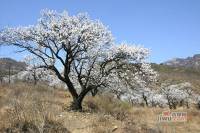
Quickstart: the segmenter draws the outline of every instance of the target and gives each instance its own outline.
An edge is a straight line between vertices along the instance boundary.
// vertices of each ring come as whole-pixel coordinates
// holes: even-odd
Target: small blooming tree
[[[164,96],[164,95],[158,93],[158,92],[155,92],[151,93],[151,94],[148,99],[149,99],[150,106],[155,107],[159,107],[164,108],[162,107],[167,107],[167,100]]]
[[[172,85],[162,85],[162,93],[165,97],[167,99],[168,103],[170,109],[176,109],[177,105],[183,106],[184,102],[188,108],[189,107],[189,103],[192,95],[192,91],[191,87],[192,88],[191,84],[186,82],[187,83],[183,83]]]
[[[122,44],[118,46],[113,46],[113,38],[110,31],[99,21],[92,20],[85,14],[79,14],[75,16],[69,16],[67,12],[59,13],[49,10],[42,11],[42,16],[36,25],[26,27],[8,28],[4,29],[0,34],[0,43],[7,45],[16,46],[22,49],[22,51],[27,51],[36,57],[40,68],[44,68],[53,71],[57,77],[67,85],[69,91],[73,97],[73,101],[71,107],[74,110],[82,110],[82,102],[85,96],[90,92],[95,90],[108,88],[114,85],[116,82],[128,86],[143,85],[152,81],[154,81],[156,75],[148,63],[145,63],[145,60],[148,56],[149,52],[146,48],[135,46],[130,46],[126,44]],[[78,92],[78,88],[80,88],[80,92]],[[61,67],[64,69],[59,69]]]
[[[37,68],[38,64],[37,63],[37,59],[32,57],[35,57],[33,56],[29,56],[31,55],[27,56],[24,58],[24,60],[28,66],[27,65],[26,72],[27,70],[26,76],[24,75],[26,77],[23,77],[24,79],[29,80],[33,80],[35,85],[36,85],[40,78],[44,76],[45,71],[41,70],[38,70]]]

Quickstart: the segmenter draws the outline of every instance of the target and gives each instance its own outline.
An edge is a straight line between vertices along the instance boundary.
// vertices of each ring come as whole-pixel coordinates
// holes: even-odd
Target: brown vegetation
[[[99,95],[94,98],[89,96],[85,100],[83,105],[84,111],[82,112],[76,112],[68,111],[67,108],[69,108],[71,100],[72,99],[68,92],[60,89],[54,90],[41,85],[35,86],[29,84],[25,84],[17,83],[19,84],[3,85],[1,83],[0,90],[0,132],[7,133],[42,133],[40,132],[48,133],[65,133],[69,132],[76,133],[112,133],[110,132],[119,133],[153,133],[168,132],[172,131],[172,127],[176,124],[175,129],[177,133],[186,133],[190,132],[192,133],[196,133],[200,132],[200,126],[199,128],[200,121],[199,117],[200,115],[200,111],[194,109],[184,109],[180,108],[175,111],[184,111],[188,112],[188,122],[184,123],[173,123],[174,125],[168,126],[159,124],[157,121],[157,116],[163,111],[168,109],[155,108],[139,107],[132,107],[129,103],[120,101],[114,98],[110,95]]]

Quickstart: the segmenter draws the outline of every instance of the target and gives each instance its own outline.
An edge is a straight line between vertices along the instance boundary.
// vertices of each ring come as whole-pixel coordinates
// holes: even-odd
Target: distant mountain
[[[174,67],[180,67],[189,68],[193,68],[199,70],[200,70],[200,54],[197,54],[192,57],[189,57],[184,59],[182,58],[176,58],[163,63],[165,65],[171,66]]]
[[[11,73],[17,73],[17,72],[25,70],[26,66],[27,65],[23,62],[19,62],[13,59],[9,58],[0,58],[0,71],[1,75],[3,72],[3,74],[7,74],[10,68]]]

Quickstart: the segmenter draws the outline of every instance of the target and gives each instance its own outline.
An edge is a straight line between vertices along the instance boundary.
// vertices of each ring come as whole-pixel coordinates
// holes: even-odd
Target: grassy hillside
[[[159,81],[160,83],[167,82],[175,83],[186,82],[190,82],[193,86],[196,91],[200,93],[200,70],[196,70],[191,68],[175,67],[168,66],[164,65],[152,64],[152,66],[154,69],[155,70],[159,73]]]
[[[179,108],[175,111],[184,111],[188,112],[188,121],[185,123],[173,123],[166,124],[158,123],[157,118],[160,113],[169,109],[161,108],[133,107],[128,103],[120,101],[116,99],[109,95],[98,95],[97,97],[93,98],[89,96],[84,100],[84,112],[73,112],[68,110],[69,105],[72,99],[68,92],[61,89],[54,90],[45,86],[37,85],[39,86],[32,86],[29,84],[25,84],[17,83],[19,84],[7,85],[0,85],[0,132],[7,133],[54,133],[101,133],[158,133],[171,132],[175,130],[176,133],[189,133],[187,132],[195,133],[200,132],[200,126],[199,128],[200,121],[199,117],[200,112],[194,108],[190,109]]]

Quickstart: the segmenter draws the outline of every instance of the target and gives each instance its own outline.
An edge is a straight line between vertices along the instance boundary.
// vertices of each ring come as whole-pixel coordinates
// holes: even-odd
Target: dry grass
[[[86,104],[89,111],[93,111],[97,113],[102,113],[104,114],[113,116],[116,119],[122,121],[126,118],[128,113],[132,108],[132,107],[129,103],[121,101],[117,99],[113,99],[113,97],[108,95],[103,95],[101,96],[96,96],[95,98],[89,97],[86,98],[85,103]]]
[[[121,133],[158,133],[173,132],[174,130],[178,133],[200,133],[200,122],[199,115],[200,117],[200,112],[194,108],[188,109],[179,108],[175,111],[183,111],[188,113],[188,121],[185,123],[161,124],[157,122],[157,117],[162,111],[166,111],[167,109],[156,108],[138,107],[132,107],[129,103],[120,101],[116,99],[109,95],[96,96],[95,98],[88,96],[84,101],[84,112],[72,112],[64,110],[65,107],[68,106],[71,101],[71,97],[66,91],[62,90],[55,90],[48,88],[45,86],[33,86],[29,84],[20,84],[9,85],[0,85],[0,132],[11,133],[57,133],[55,132],[64,133],[70,132],[75,133]]]
[[[54,91],[48,90],[45,87],[41,86],[36,86],[34,87],[27,84],[16,84],[14,87],[13,85],[7,86],[3,86],[0,88],[1,90],[1,94],[5,94],[1,98],[1,110],[1,114],[0,126],[1,132],[34,132],[38,133],[43,132],[57,132],[57,129],[58,130],[64,133],[67,132],[67,128],[65,128],[57,118],[58,113],[62,111],[62,106],[60,106],[61,103],[56,99],[51,99],[57,95]]]
[[[198,110],[194,107],[189,109],[181,108],[171,111],[180,112],[187,112],[188,114],[188,118],[187,122],[183,123],[159,123],[157,119],[158,115],[164,111],[168,111],[170,109],[166,108],[167,109],[159,108],[137,107],[133,107],[129,104],[125,102],[120,101],[109,96],[98,96],[92,100],[91,97],[87,98],[85,102],[89,110],[95,111],[96,113],[101,114],[106,114],[110,115],[116,119],[117,120],[122,122],[122,126],[123,132],[130,133],[170,133],[175,131],[177,133],[199,133],[200,131],[200,120],[199,118],[200,114],[200,110]],[[105,120],[103,116],[102,121],[106,121]],[[109,124],[109,122],[106,123]],[[102,130],[101,128],[100,131]]]

